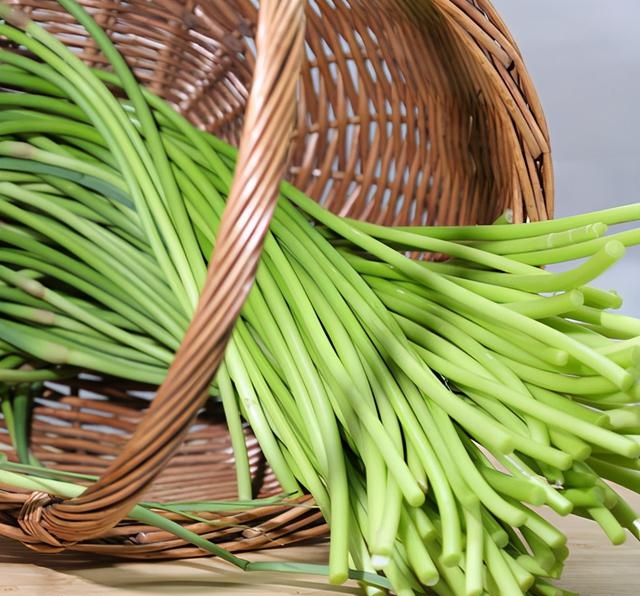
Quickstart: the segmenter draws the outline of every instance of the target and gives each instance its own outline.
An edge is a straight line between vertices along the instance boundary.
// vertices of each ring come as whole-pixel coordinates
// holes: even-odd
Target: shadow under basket
[[[157,509],[158,513],[230,551],[246,551],[276,547],[325,536],[328,528],[319,510],[308,495],[293,500],[285,498],[250,429],[245,428],[255,498],[275,497],[274,503],[229,511],[228,503],[237,500],[235,461],[222,407],[211,399],[198,414],[183,443],[141,499],[145,502],[171,503],[182,502],[196,503],[186,516]],[[50,384],[33,401],[30,430],[31,453],[43,467],[84,476],[100,476],[123,448],[144,415],[153,396],[153,387],[115,379],[90,378],[86,375],[68,385]],[[118,557],[149,559],[196,557],[209,554],[168,532],[132,521],[124,521],[99,539],[68,545],[66,549]],[[44,552],[63,550],[52,546],[30,543],[28,535],[21,532],[14,522],[27,514],[30,501],[39,497],[31,491],[21,491],[0,485],[0,533],[24,542],[28,547]],[[18,461],[4,419],[0,419],[0,451],[11,461]],[[220,512],[198,511],[198,503],[220,504]],[[73,483],[89,484],[92,480],[75,477]]]
[[[274,196],[283,177],[332,211],[386,225],[490,223],[510,208],[515,222],[550,218],[553,211],[552,171],[547,132],[542,109],[519,52],[505,25],[488,0],[311,0],[299,4],[297,20],[285,24],[275,6],[296,6],[297,0],[195,2],[191,0],[80,1],[117,46],[140,81],[200,127],[249,152],[266,173],[277,172],[267,185]],[[176,449],[150,473],[142,501],[194,501],[193,513],[203,519],[157,511],[232,552],[272,547],[328,535],[328,528],[310,496],[232,512],[198,512],[197,503],[235,499],[235,471],[232,448],[221,410],[211,400],[204,408],[195,400],[198,414]],[[33,400],[30,436],[33,455],[46,467],[104,478],[101,487],[109,489],[102,473],[115,463],[146,414],[154,388],[89,376],[63,386],[49,385]],[[207,553],[166,532],[125,518],[101,536],[56,544],[55,537],[38,537],[38,518],[49,495],[0,485],[0,534],[43,552],[73,550],[136,558],[191,557]],[[265,93],[255,87],[274,73],[254,76],[263,52],[292,30],[299,32],[300,60],[274,66],[275,86],[290,79],[291,105],[285,116],[292,127],[277,123],[258,139],[242,133],[253,128]],[[104,67],[108,64],[84,29],[53,0],[8,0],[69,45],[88,64]],[[250,430],[246,429],[256,497],[274,497],[281,492]],[[261,187],[239,158],[234,184]],[[5,425],[0,428],[0,446],[10,460],[16,460]],[[250,287],[254,271],[233,286]],[[279,102],[270,102],[276,117],[283,117]],[[224,323],[231,329],[238,313],[234,311]],[[248,102],[258,109],[245,111]]]

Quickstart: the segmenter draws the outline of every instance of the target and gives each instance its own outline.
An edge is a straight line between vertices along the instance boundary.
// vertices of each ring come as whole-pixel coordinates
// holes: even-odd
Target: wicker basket
[[[195,123],[241,147],[236,176],[201,302],[163,385],[157,390],[107,378],[79,380],[65,387],[47,386],[34,400],[31,434],[33,453],[48,467],[101,476],[81,497],[61,502],[43,492],[29,493],[0,486],[0,534],[40,551],[80,550],[125,557],[155,558],[196,556],[204,552],[165,532],[127,520],[127,513],[137,500],[223,500],[235,496],[233,455],[222,414],[205,398],[207,390],[252,280],[281,179],[285,177],[336,212],[387,224],[444,224],[487,223],[510,207],[516,221],[546,219],[552,212],[552,174],[546,126],[538,99],[512,38],[488,0],[265,0],[259,3],[248,0],[127,0],[82,0],[118,46],[140,79]],[[326,525],[309,497],[290,504],[269,505],[249,511],[210,515],[211,524],[165,514],[231,551],[277,546],[326,534]],[[82,28],[53,0],[12,1],[96,66],[106,62]],[[256,495],[269,496],[280,490],[248,428]],[[6,429],[0,427],[0,447],[14,460]],[[237,222],[249,207],[255,215],[248,230]]]

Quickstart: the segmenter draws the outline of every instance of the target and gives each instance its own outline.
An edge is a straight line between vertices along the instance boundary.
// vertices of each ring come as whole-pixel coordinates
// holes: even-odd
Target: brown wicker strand
[[[144,419],[119,456],[100,479],[76,499],[50,504],[44,500],[45,509],[38,516],[42,530],[64,542],[75,542],[101,535],[124,517],[180,444],[194,416],[207,398],[209,385],[221,361],[236,318],[251,287],[260,255],[261,247],[275,205],[293,121],[293,107],[302,48],[302,4],[297,0],[270,0],[262,3],[256,41],[258,52],[254,82],[245,117],[245,132],[241,141],[236,178],[220,226],[217,243],[196,313],[166,377]],[[35,515],[29,507],[29,516]]]

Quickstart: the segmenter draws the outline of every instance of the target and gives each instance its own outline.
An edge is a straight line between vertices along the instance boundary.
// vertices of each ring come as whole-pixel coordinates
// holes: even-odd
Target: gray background
[[[541,99],[550,129],[556,182],[556,215],[561,216],[640,201],[640,0],[492,0],[516,40]],[[622,260],[594,284],[607,289],[617,289],[624,299],[623,312],[640,318],[640,247],[630,248]]]

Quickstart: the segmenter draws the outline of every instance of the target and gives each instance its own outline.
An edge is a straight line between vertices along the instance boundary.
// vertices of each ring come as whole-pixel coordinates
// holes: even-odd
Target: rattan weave
[[[540,104],[518,49],[498,14],[487,0],[208,0],[81,0],[120,49],[140,80],[198,125],[241,147],[234,184],[198,310],[161,388],[138,387],[113,379],[82,380],[67,387],[47,387],[35,401],[31,439],[35,455],[51,467],[101,476],[80,498],[61,502],[44,493],[26,493],[0,486],[0,533],[41,551],[71,549],[128,557],[184,557],[204,553],[163,531],[126,520],[127,511],[140,499],[220,500],[234,497],[234,461],[223,418],[206,399],[206,389],[217,368],[255,272],[280,181],[284,177],[335,212],[386,224],[442,224],[489,223],[509,207],[516,221],[546,219],[553,211],[552,171],[546,125]],[[165,514],[233,551],[277,546],[325,534],[326,525],[308,497],[291,506],[281,505],[217,516],[215,525]],[[84,31],[54,0],[9,1],[53,32],[92,65],[107,63]],[[279,491],[255,440],[247,428],[257,495],[268,496]],[[14,459],[6,431],[0,428],[0,446]],[[248,224],[241,217],[249,211],[254,214]]]

